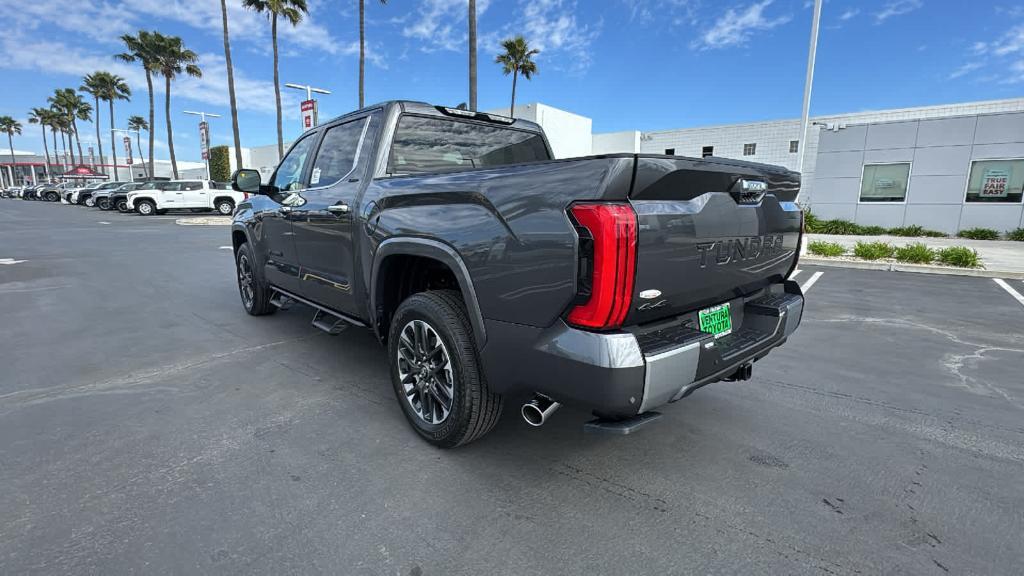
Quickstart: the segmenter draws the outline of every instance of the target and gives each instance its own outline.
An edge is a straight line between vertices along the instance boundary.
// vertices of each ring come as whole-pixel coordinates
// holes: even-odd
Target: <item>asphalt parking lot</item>
[[[512,404],[489,437],[461,449],[440,452],[418,439],[404,420],[389,385],[385,354],[368,332],[353,329],[333,338],[308,325],[312,313],[300,306],[264,319],[248,317],[238,301],[226,226],[176,226],[173,217],[147,218],[55,204],[2,200],[0,212],[0,573],[100,574],[151,573],[332,574],[1014,574],[1024,565],[1024,306],[991,279],[805,267],[795,279],[810,285],[803,325],[787,345],[756,365],[751,382],[715,384],[664,410],[664,418],[631,437],[603,437],[581,432],[587,413],[566,408],[541,429],[527,427]]]

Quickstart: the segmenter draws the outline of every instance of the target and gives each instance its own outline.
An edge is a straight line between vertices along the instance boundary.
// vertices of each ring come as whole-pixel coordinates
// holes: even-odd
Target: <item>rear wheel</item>
[[[126,212],[128,211],[127,204],[126,200],[122,199],[117,201],[115,206],[119,212]]]
[[[105,211],[110,209],[109,198],[101,198],[96,202],[96,206],[100,209]]]
[[[51,202],[55,202],[59,201],[59,195],[55,192],[51,191],[46,194],[46,199]]]
[[[147,200],[143,200],[137,203],[136,210],[139,214],[147,216],[153,215],[156,211],[155,204],[151,201]]]
[[[392,320],[389,337],[389,352],[393,385],[399,403],[408,421],[421,437],[438,447],[451,448],[472,442],[489,432],[498,421],[502,407],[502,396],[490,391],[482,373],[470,324],[461,295],[457,291],[441,290],[413,294],[400,305]]]
[[[91,196],[85,200],[84,204],[88,207],[94,207],[95,205],[95,199]]]
[[[256,316],[272,314],[278,309],[269,302],[273,292],[258,273],[253,253],[248,244],[241,244],[236,253],[236,272],[239,290],[243,306],[248,314]]]
[[[229,199],[222,199],[217,201],[216,209],[219,214],[228,216],[233,214],[235,206],[234,202]]]

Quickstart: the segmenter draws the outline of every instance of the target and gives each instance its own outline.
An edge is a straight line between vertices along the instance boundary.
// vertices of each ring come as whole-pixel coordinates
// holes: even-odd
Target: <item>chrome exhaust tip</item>
[[[521,413],[525,421],[530,425],[536,427],[542,426],[558,409],[560,404],[545,396],[538,394],[531,401],[524,404],[521,409]]]

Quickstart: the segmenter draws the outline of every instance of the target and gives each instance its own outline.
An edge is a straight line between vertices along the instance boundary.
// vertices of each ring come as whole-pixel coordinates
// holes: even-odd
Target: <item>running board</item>
[[[285,295],[280,292],[275,291],[271,297],[269,303],[279,309],[286,310],[290,308],[294,302],[294,300]]]
[[[332,314],[322,309],[317,309],[312,320],[312,325],[325,332],[332,335],[338,335],[352,325],[343,318]]]
[[[584,423],[584,432],[589,433],[618,435],[627,435],[636,431],[645,425],[660,418],[662,414],[658,412],[651,412],[649,411],[626,419],[618,420],[600,418]]]

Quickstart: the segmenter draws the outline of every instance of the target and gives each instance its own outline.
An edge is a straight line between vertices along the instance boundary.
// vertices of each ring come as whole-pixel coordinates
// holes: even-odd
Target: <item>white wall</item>
[[[513,117],[535,122],[543,128],[551,146],[555,157],[559,159],[591,155],[592,146],[592,119],[539,103],[531,103],[515,107]],[[507,116],[509,112],[508,108],[489,110],[488,113]]]
[[[592,137],[592,154],[637,153],[641,152],[641,133],[638,131],[626,131],[613,133],[595,134]]]

